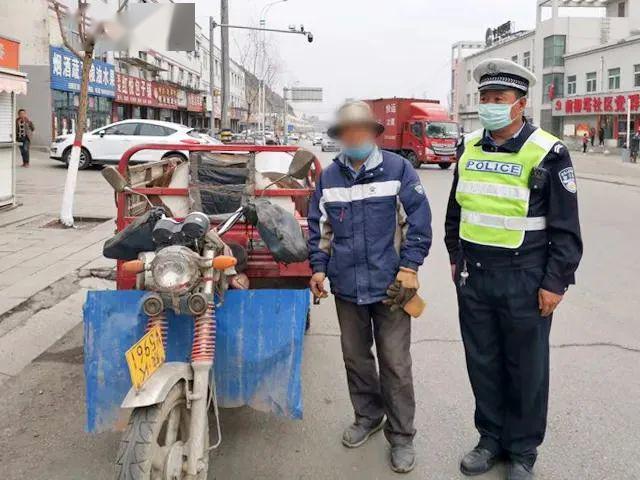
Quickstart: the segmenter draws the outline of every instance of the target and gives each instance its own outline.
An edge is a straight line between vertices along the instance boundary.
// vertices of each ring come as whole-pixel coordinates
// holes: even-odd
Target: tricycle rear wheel
[[[182,469],[183,459],[182,448],[188,444],[189,438],[190,412],[186,407],[185,384],[181,383],[174,386],[163,403],[134,409],[131,415],[127,429],[121,440],[116,462],[116,480],[150,480],[183,479],[185,475]],[[197,476],[196,480],[206,480],[208,471],[208,452],[204,452],[202,466]],[[209,444],[208,421],[205,433],[205,450]]]

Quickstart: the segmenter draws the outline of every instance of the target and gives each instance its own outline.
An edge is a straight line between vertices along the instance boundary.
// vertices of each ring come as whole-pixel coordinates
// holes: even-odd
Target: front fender
[[[190,381],[193,377],[193,372],[190,364],[181,362],[169,362],[164,364],[147,380],[138,392],[132,387],[127,394],[120,407],[127,409],[150,406],[160,403],[164,400],[171,389],[175,385],[181,380]]]

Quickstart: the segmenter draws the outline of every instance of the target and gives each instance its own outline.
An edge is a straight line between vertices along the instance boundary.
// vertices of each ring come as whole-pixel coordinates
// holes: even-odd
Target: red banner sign
[[[18,70],[19,68],[19,50],[20,46],[19,42],[2,37],[0,37],[0,67],[4,67],[9,69]]]
[[[201,94],[193,93],[187,93],[187,110],[194,112],[204,112],[204,107],[203,97]]]
[[[156,106],[157,103],[153,94],[153,82],[146,80],[118,73],[116,73],[116,102],[144,106]]]
[[[601,94],[581,97],[557,99],[553,101],[553,116],[560,116],[585,115],[594,114],[622,114],[627,112],[627,107],[629,100],[632,113],[640,111],[640,92],[631,92],[631,93],[609,94]]]

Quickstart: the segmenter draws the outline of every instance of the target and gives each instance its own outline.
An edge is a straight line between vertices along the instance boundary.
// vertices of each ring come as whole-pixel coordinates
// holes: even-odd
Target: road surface
[[[576,162],[586,255],[577,275],[578,285],[570,289],[555,318],[552,335],[552,377],[548,435],[537,465],[538,480],[629,480],[639,478],[640,420],[640,301],[637,272],[640,192],[637,166],[615,167],[609,175],[602,172],[604,163],[578,155]],[[337,323],[331,299],[312,309],[312,327],[305,344],[304,373],[305,421],[286,421],[246,409],[223,412],[223,445],[212,457],[211,480],[306,480],[343,479],[366,480],[399,478],[388,469],[387,446],[381,434],[359,449],[347,451],[340,443],[342,429],[352,420],[341,356]],[[22,372],[4,383],[0,395],[0,464],[4,479],[112,479],[118,434],[87,435],[83,431],[84,420],[81,327],[77,327]],[[467,377],[457,318],[454,289],[449,276],[449,267],[442,239],[445,208],[452,172],[426,166],[419,172],[433,208],[434,243],[430,257],[419,273],[424,295],[430,305],[422,318],[414,321],[413,353],[417,403],[417,470],[403,478],[442,480],[461,479],[457,464],[462,454],[474,446],[477,439],[473,424],[473,401]],[[51,322],[58,314],[81,316],[82,296],[72,295],[51,311]],[[481,478],[491,480],[503,478],[503,467]],[[109,209],[113,198],[106,192],[102,204]],[[97,170],[82,173],[82,177],[99,176]]]

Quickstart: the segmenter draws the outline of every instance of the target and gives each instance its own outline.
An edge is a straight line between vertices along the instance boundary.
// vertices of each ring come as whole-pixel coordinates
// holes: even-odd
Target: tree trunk
[[[77,120],[74,141],[69,159],[68,167],[60,214],[60,222],[68,227],[73,227],[74,223],[73,212],[78,170],[83,136],[86,125],[88,98],[88,88],[90,71],[93,59],[93,45],[84,52],[82,63],[82,76]]]

